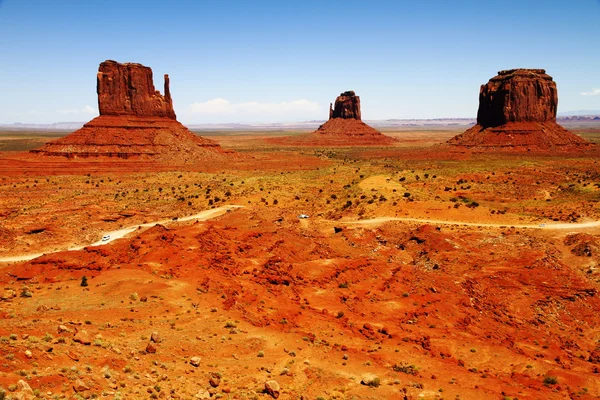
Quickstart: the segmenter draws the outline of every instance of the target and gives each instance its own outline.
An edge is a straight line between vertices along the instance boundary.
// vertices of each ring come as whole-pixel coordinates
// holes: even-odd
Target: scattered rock
[[[156,353],[157,349],[155,345],[151,342],[150,341],[147,345],[145,350],[147,354],[148,353],[152,354]]]
[[[276,399],[279,397],[280,393],[280,386],[277,381],[273,380],[270,380],[265,382],[265,392],[271,396]]]
[[[91,343],[91,339],[90,341],[89,335],[86,330],[81,330],[76,332],[74,336],[73,341],[80,343],[84,345],[90,345]]]
[[[78,393],[90,390],[89,384],[88,386],[83,380],[79,379],[77,379],[74,384],[73,387],[74,391]]]
[[[361,380],[361,384],[368,386],[376,387],[380,385],[380,380],[378,376],[374,374],[365,374]]]
[[[189,362],[192,366],[198,367],[200,365],[201,359],[201,358],[196,356],[191,358]]]
[[[33,358],[33,354],[30,350],[26,350],[24,353],[26,357],[26,358],[31,359]]]
[[[588,360],[589,362],[597,364],[600,364],[600,346],[597,346],[590,354]]]
[[[67,327],[63,325],[59,325],[58,328],[58,333],[71,333],[72,331]]]
[[[162,342],[162,338],[158,332],[152,332],[150,340],[155,343],[160,343]]]
[[[6,291],[5,289],[2,295],[1,300],[5,300],[4,301],[12,299],[16,297],[16,292],[13,290],[7,289]]]
[[[17,384],[17,388],[18,392],[16,397],[15,398],[15,399],[22,400],[34,400],[36,396],[35,397],[33,391],[31,388],[28,383],[22,380],[19,380]]]
[[[220,377],[216,375],[212,375],[209,380],[209,383],[212,387],[216,387],[215,388],[219,386],[221,381]]]
[[[200,399],[210,399],[211,395],[209,391],[201,387],[195,396],[195,398]]]
[[[67,351],[66,355],[70,358],[75,361],[79,361],[80,359],[80,358],[79,354],[71,350]]]
[[[41,304],[43,305],[38,306],[36,310],[36,311],[41,312],[49,311],[49,307],[46,307],[48,306]]]

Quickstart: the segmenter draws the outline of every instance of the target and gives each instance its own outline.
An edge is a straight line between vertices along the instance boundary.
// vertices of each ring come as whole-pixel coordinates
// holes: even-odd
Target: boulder
[[[157,347],[153,344],[155,343],[149,342],[146,347],[145,352],[146,350],[146,353],[152,354],[156,353],[157,349]]]
[[[277,381],[273,380],[269,380],[265,382],[265,392],[271,396],[276,399],[280,396],[280,387]]]
[[[191,365],[197,367],[200,365],[201,359],[200,357],[194,356],[196,357],[191,357],[190,362]]]
[[[76,393],[84,392],[88,390],[90,390],[90,386],[86,384],[83,380],[79,379],[77,379],[73,385],[73,388]]]
[[[88,333],[84,330],[81,330],[76,332],[73,338],[73,341],[86,345],[90,345],[91,344],[91,340]]]

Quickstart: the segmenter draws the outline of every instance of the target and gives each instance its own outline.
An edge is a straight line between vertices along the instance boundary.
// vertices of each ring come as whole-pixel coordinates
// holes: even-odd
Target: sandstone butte
[[[164,96],[155,90],[151,68],[135,63],[119,63],[108,59],[100,64],[97,79],[98,104],[100,115],[84,125],[82,128],[67,136],[46,144],[41,148],[30,152],[47,156],[62,156],[70,158],[99,157],[140,158],[157,159],[172,162],[211,160],[234,155],[234,152],[224,150],[214,141],[197,136],[176,120],[170,91],[168,74],[164,76]]]
[[[296,137],[278,138],[272,141],[284,144],[339,146],[388,145],[395,143],[395,139],[385,135],[363,122],[361,118],[361,114],[360,97],[356,95],[354,91],[347,91],[340,94],[336,99],[334,105],[330,104],[329,115],[328,121],[322,125],[315,131],[307,135]]]
[[[463,133],[449,140],[448,145],[477,150],[504,150],[529,151],[533,150],[570,151],[592,146],[589,142],[562,127],[556,123],[558,97],[556,84],[544,69],[512,69],[501,71],[486,84],[481,86],[479,97],[479,107],[477,115],[477,124]]]

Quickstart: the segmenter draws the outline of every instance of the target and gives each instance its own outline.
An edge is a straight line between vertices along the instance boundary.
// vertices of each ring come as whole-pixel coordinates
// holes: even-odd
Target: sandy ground
[[[591,399],[600,397],[600,295],[600,241],[600,175],[596,156],[448,154],[428,145],[448,133],[417,133],[414,141],[389,148],[298,148],[270,146],[262,137],[222,138],[223,143],[249,155],[245,165],[157,165],[147,161],[30,159],[10,153],[0,156],[0,258],[39,254],[33,259],[0,264],[0,390],[15,398],[92,398],[125,399],[153,398],[296,399]],[[108,233],[110,242],[97,241]]]

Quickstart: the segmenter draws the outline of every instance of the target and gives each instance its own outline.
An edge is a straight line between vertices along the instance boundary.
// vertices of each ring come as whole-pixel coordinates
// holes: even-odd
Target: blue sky
[[[87,121],[97,113],[96,74],[100,61],[138,62],[153,68],[156,87],[162,90],[162,74],[169,73],[177,118],[185,123],[250,122],[283,122],[328,118],[328,105],[341,91],[354,90],[361,96],[363,119],[462,117],[476,116],[479,87],[500,70],[519,67],[546,69],[559,86],[559,111],[600,110],[600,0],[519,0],[392,1],[314,0],[293,1],[273,0],[181,0],[165,1],[139,0],[0,0],[0,123],[29,122]]]

